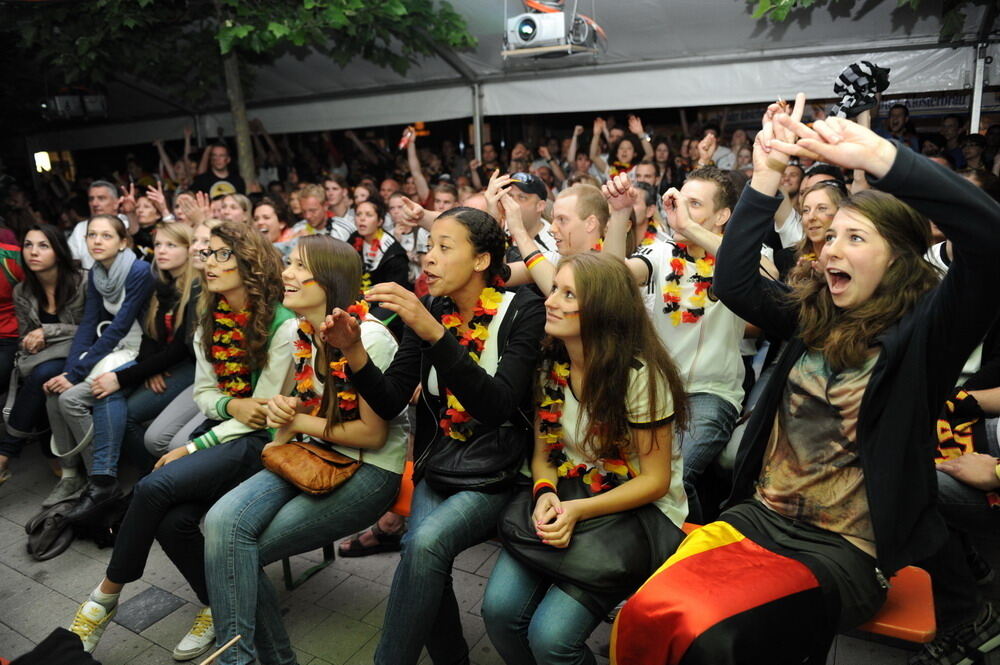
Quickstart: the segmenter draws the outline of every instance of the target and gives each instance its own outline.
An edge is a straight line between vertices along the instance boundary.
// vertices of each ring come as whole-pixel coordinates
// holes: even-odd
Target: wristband
[[[536,250],[536,251],[531,253],[525,261],[526,267],[530,270],[532,267],[545,259],[544,255],[541,254],[541,252]]]
[[[167,214],[162,216],[161,221],[164,222],[173,222],[176,220],[175,216],[169,213]]]
[[[186,445],[187,454],[192,454],[197,451],[197,449],[196,445],[192,442],[188,442]]]
[[[555,484],[551,481],[547,479],[539,479],[534,485],[532,492],[533,497],[536,501],[541,494],[549,492],[555,493],[556,491]]]
[[[541,251],[536,249],[523,258],[522,260],[526,263],[532,259],[534,257],[541,254]]]

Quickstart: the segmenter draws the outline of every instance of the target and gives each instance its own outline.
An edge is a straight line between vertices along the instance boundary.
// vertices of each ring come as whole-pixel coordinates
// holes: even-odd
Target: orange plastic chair
[[[859,631],[881,635],[901,640],[918,643],[929,643],[936,637],[936,624],[932,588],[929,573],[912,565],[900,570],[890,581],[890,587],[884,605],[870,621],[858,627]],[[681,528],[688,535],[702,526],[701,525],[685,522]]]
[[[389,511],[401,516],[406,517],[410,516],[411,505],[414,486],[413,483],[413,461],[406,461],[399,491],[396,501],[389,509]]]
[[[936,637],[936,626],[933,596],[930,576],[927,572],[914,566],[909,566],[900,570],[890,581],[890,586],[885,603],[878,613],[868,622],[859,627],[860,631],[882,635],[910,642],[925,643],[931,642]]]

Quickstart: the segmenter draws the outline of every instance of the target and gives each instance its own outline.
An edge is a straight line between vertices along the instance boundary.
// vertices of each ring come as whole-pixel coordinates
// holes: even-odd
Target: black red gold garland
[[[217,379],[217,388],[230,397],[239,398],[249,397],[253,390],[251,379],[252,374],[247,359],[244,330],[248,322],[249,312],[245,310],[234,313],[226,298],[220,297],[213,316],[214,327],[212,333],[211,360]]]
[[[715,257],[706,253],[702,259],[696,259],[687,252],[686,245],[678,243],[674,245],[672,252],[673,257],[670,262],[671,273],[666,277],[663,288],[664,313],[670,314],[672,325],[677,326],[683,323],[697,323],[704,314],[709,289],[713,282]],[[688,262],[695,264],[695,274],[688,279],[695,285],[695,293],[690,299],[686,306],[681,304],[681,283]]]

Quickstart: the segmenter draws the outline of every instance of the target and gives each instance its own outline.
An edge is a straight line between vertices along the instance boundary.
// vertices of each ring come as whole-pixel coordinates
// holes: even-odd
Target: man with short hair
[[[393,178],[386,178],[381,183],[379,187],[379,194],[383,201],[388,202],[393,194],[401,190],[399,182]]]
[[[680,191],[671,187],[663,197],[667,220],[673,231],[673,239],[640,247],[633,256],[624,260],[637,281],[644,289],[646,302],[655,329],[676,363],[689,397],[689,423],[681,434],[684,463],[684,485],[688,496],[691,521],[702,523],[704,517],[696,489],[697,481],[728,443],[742,405],[745,368],[739,350],[747,324],[711,294],[715,263],[723,232],[737,200],[737,192],[728,174],[717,167],[704,167],[691,171]],[[637,191],[626,177],[619,177],[604,186],[612,209],[603,252],[624,258],[626,233]]]
[[[946,152],[950,155],[955,165],[956,169],[964,168],[967,163],[962,151],[962,140],[964,136],[964,121],[960,116],[952,114],[947,116],[943,119],[940,133],[946,139]]]
[[[443,182],[433,187],[432,191],[433,197],[433,207],[436,212],[443,212],[456,206],[458,198],[458,191],[456,187],[449,183]]]
[[[213,199],[219,196],[235,193],[246,194],[246,186],[242,177],[237,173],[230,170],[231,155],[226,144],[218,143],[206,147],[209,157],[209,169],[195,178],[192,184],[192,190],[205,192]]]
[[[324,200],[329,218],[341,218],[348,221],[353,220],[353,212],[349,195],[347,180],[341,174],[331,173],[323,180]]]
[[[897,140],[915,151],[920,151],[919,140],[910,126],[908,106],[897,102],[891,106],[887,117],[882,128],[875,130],[877,134],[886,138]]]
[[[635,178],[636,182],[642,182],[651,185],[655,188],[659,185],[659,168],[653,159],[645,158],[635,167]]]
[[[119,207],[129,208],[128,213],[134,213],[135,205],[134,193],[128,197],[120,197],[117,187],[110,182],[103,180],[94,180],[88,190],[88,202],[91,218],[98,215],[110,215],[119,217],[130,232],[137,227],[126,214],[119,214]],[[88,270],[93,267],[94,261],[88,250],[86,242],[87,227],[89,218],[76,224],[68,240],[69,247],[74,257],[79,261],[84,269]]]
[[[326,206],[326,191],[317,185],[309,185],[300,190],[299,199],[304,219],[293,227],[296,237],[317,234],[325,234],[346,242],[354,230],[354,225],[341,217],[329,217]]]

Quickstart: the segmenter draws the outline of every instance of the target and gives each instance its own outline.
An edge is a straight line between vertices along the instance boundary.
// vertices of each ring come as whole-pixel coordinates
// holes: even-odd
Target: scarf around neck
[[[119,252],[112,264],[110,269],[106,269],[100,262],[95,262],[92,271],[95,286],[102,298],[112,304],[116,304],[122,300],[124,293],[124,286],[133,264],[137,260],[135,255],[129,248]]]

